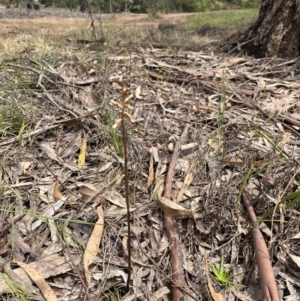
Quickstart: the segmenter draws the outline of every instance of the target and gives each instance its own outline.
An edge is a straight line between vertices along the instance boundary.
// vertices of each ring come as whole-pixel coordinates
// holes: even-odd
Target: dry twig
[[[244,189],[243,196],[243,201],[249,216],[250,220],[254,225],[252,229],[252,235],[254,248],[258,270],[260,278],[260,285],[262,290],[264,301],[280,301],[279,297],[276,284],[275,278],[272,267],[267,246],[258,225],[256,215],[253,208],[247,189]]]
[[[172,277],[173,283],[180,287],[183,287],[183,274],[182,265],[183,267],[182,258],[182,253],[181,249],[179,236],[176,229],[176,221],[165,213],[164,216],[164,223],[169,240],[169,245],[171,261],[172,273]],[[188,131],[189,123],[186,123],[184,130],[180,139],[176,142],[171,160],[169,165],[168,172],[166,178],[165,184],[164,197],[170,199],[171,195],[172,183],[174,172],[175,167],[179,154],[180,147],[182,142],[185,138]],[[177,287],[173,286],[173,291],[172,289],[173,296],[172,301],[179,301],[183,300],[184,296],[181,290]],[[189,121],[189,115],[187,115],[186,120]]]

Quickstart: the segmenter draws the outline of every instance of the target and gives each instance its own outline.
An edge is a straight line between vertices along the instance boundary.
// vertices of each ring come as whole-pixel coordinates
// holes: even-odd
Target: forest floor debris
[[[17,299],[30,293],[33,300],[41,300],[49,288],[59,300],[133,300],[171,300],[172,280],[169,252],[169,239],[164,228],[164,214],[171,215],[177,229],[180,242],[184,288],[182,292],[195,300],[210,300],[212,290],[216,296],[226,296],[226,300],[261,300],[251,234],[252,226],[242,202],[242,192],[246,186],[268,248],[281,299],[294,300],[299,297],[299,204],[300,194],[299,185],[300,71],[297,59],[289,60],[274,58],[255,59],[250,57],[201,50],[157,47],[157,41],[144,39],[136,45],[121,37],[118,49],[91,42],[69,41],[63,53],[42,51],[36,45],[19,52],[18,56],[3,62],[0,71],[1,84],[0,101],[1,211],[0,220],[1,228],[0,245],[2,273],[7,274],[12,281],[23,288],[13,292],[6,278],[0,277],[0,294],[7,300],[12,292]],[[131,292],[126,295],[128,238],[126,223],[126,203],[124,197],[124,164],[121,133],[112,127],[118,115],[110,101],[120,100],[121,91],[115,80],[124,81],[134,96],[131,102],[134,123],[127,126],[132,232],[131,238],[132,266]],[[188,122],[187,135],[182,143],[175,166],[170,195],[163,196],[166,174],[176,143],[180,138]],[[233,283],[244,285],[223,286],[206,270],[222,264]],[[96,245],[100,243],[99,252],[85,249],[88,244]],[[211,277],[212,289],[207,286],[207,277]],[[43,286],[39,289],[34,285],[38,282]]]

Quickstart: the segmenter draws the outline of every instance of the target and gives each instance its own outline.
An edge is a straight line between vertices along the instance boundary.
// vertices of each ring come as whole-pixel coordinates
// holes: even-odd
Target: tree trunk
[[[87,10],[88,2],[87,1],[89,0],[82,0],[80,6],[79,10],[81,10],[79,11],[83,13]]]
[[[245,44],[243,48],[247,50],[248,54],[260,57],[267,56],[290,57],[295,57],[299,56],[300,48],[300,2],[297,0],[262,0],[261,6],[258,19],[254,25],[250,29],[250,30],[245,40],[250,42]]]

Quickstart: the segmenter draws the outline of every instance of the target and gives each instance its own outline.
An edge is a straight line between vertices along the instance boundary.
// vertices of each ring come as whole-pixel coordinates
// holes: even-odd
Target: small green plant
[[[105,51],[99,51],[97,55],[96,56],[97,64],[103,68],[105,68],[106,60],[106,56]]]
[[[123,144],[121,136],[118,135],[113,128],[111,128],[109,133],[111,141],[112,144],[115,150],[119,156],[122,156],[123,154]]]
[[[291,160],[290,159],[286,153],[277,145],[277,143],[272,140],[266,133],[261,130],[261,131],[258,132],[260,136],[261,135],[265,140],[266,138],[266,141],[272,145],[277,153],[279,153],[280,156],[288,163],[290,163]]]
[[[219,284],[223,286],[228,290],[230,290],[230,286],[236,286],[243,287],[243,285],[235,282],[233,281],[234,279],[237,275],[231,275],[229,270],[224,267],[224,250],[222,250],[221,263],[219,264],[215,264],[211,267],[213,274],[214,278]]]
[[[111,299],[111,300],[116,301],[120,301],[121,299],[120,293],[119,292],[117,288],[116,287],[112,287],[112,288],[108,290],[108,293]]]
[[[91,30],[90,32],[88,23],[84,23],[86,24],[81,25],[77,33],[77,39],[80,40],[88,40],[86,41],[92,40]]]
[[[293,207],[297,210],[300,211],[300,190],[296,190],[296,191],[290,193],[284,197],[277,203],[277,205],[269,209],[263,216],[259,221],[261,222],[265,221],[273,215],[275,209],[280,205],[285,203],[286,205],[286,209],[289,209]]]
[[[201,171],[203,168],[205,163],[202,161],[198,161],[196,167],[198,171]]]
[[[236,200],[236,205],[239,204],[242,196],[243,191],[246,186],[249,179],[253,170],[253,165],[251,164],[249,168],[247,173],[244,178],[240,188],[239,191],[239,193]]]
[[[114,122],[114,121],[108,111],[106,113],[106,119],[109,126],[109,133],[110,141],[114,149],[119,156],[123,156],[123,141],[122,136],[118,135],[116,132],[114,126],[113,128]]]
[[[0,273],[0,279],[2,279],[9,288],[12,294],[16,299],[24,301],[33,300],[33,299],[32,295],[28,292],[26,290],[23,286],[18,283],[14,282],[11,278],[9,278],[7,274],[3,273]]]
[[[26,126],[24,118],[25,119],[24,115],[22,111],[16,104],[9,105],[11,106],[1,108],[0,111],[0,137],[14,136],[15,134],[20,140],[22,137]]]
[[[294,206],[296,210],[300,211],[300,191],[298,191],[300,190],[296,191],[296,195],[295,196],[287,205],[287,209],[289,209]]]

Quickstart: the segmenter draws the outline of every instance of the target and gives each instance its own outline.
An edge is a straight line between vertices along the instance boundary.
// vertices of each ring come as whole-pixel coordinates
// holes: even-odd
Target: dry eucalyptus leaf
[[[239,299],[237,300],[246,301],[255,301],[249,296],[248,296],[242,292],[238,290],[235,286],[232,286],[230,289],[233,294]]]
[[[48,157],[53,160],[58,161],[58,158],[55,150],[51,147],[49,143],[43,142],[41,143],[40,144],[41,149],[45,152]]]
[[[147,181],[146,190],[151,186],[154,180],[154,176],[153,161],[153,156],[154,155],[150,154],[149,170],[148,180]]]
[[[31,165],[31,162],[20,162],[20,164],[22,168],[22,173],[25,174],[27,173],[27,171]]]
[[[175,169],[178,170],[185,172],[189,172],[188,171],[190,167],[190,164],[188,160],[183,159],[179,158],[176,163]]]
[[[138,99],[142,99],[141,95],[140,97],[141,90],[141,86],[138,86],[135,91],[135,97]]]
[[[247,62],[247,59],[242,57],[234,57],[236,58],[232,58],[228,60],[226,65],[229,67],[234,66],[234,65],[242,63]]]
[[[178,203],[183,200],[183,196],[186,192],[191,183],[192,183],[193,179],[193,174],[192,172],[194,164],[191,164],[191,165],[188,172],[185,177],[183,185],[182,185],[180,190],[177,196],[176,201]]]
[[[127,283],[128,276],[127,275],[124,271],[118,268],[111,266],[107,271],[103,272],[94,273],[92,277],[96,280],[99,281],[105,281],[108,279],[114,278],[117,277],[122,277],[124,283]]]
[[[153,190],[152,196],[153,200],[158,201],[162,196],[164,188],[164,183],[165,179],[163,178],[157,178],[154,189]]]
[[[64,197],[57,201],[53,204],[53,203],[47,205],[41,214],[42,215],[46,217],[52,217],[59,208],[64,204],[68,197],[66,196],[64,196]],[[40,219],[39,219],[32,223],[31,227],[31,231],[35,230],[35,229],[41,225],[43,221]]]
[[[296,265],[300,268],[300,257],[292,254],[288,253],[291,258]]]
[[[292,237],[291,239],[300,239],[300,231],[299,233]]]
[[[175,219],[184,219],[189,217],[192,216],[192,211],[185,208],[175,202],[172,201],[164,197],[161,197],[157,202],[164,213],[171,217]]]
[[[156,147],[152,146],[149,151],[153,156],[155,162],[158,163],[160,160],[159,153],[159,149]]]
[[[113,190],[112,191],[108,191],[103,194],[104,198],[113,204],[123,208],[126,208],[126,202],[125,198],[118,192]]]
[[[117,217],[119,218],[125,216],[123,215],[127,215],[127,208],[120,209],[119,207],[112,205],[109,209],[105,211],[105,216],[110,218]],[[131,206],[130,211],[131,212],[132,212],[136,210],[136,208],[132,208]]]
[[[81,187],[80,188],[79,191],[82,196],[82,197],[85,202],[89,199],[97,192],[97,188],[91,184],[87,183],[82,184],[80,183],[76,184]]]
[[[170,293],[170,291],[168,287],[162,287],[155,292],[151,294],[150,301],[157,301],[162,299],[160,298],[162,298],[166,295]]]
[[[88,109],[90,111],[97,108],[101,103],[96,95],[93,90],[94,90],[94,89],[93,85],[88,86],[84,88],[86,89],[80,91],[78,97],[80,102],[81,101],[83,100],[85,105]]]
[[[110,167],[113,163],[114,162],[109,162],[103,165],[99,168],[98,173],[99,173],[106,171],[109,167],[110,169]]]
[[[104,224],[104,216],[102,206],[99,206],[97,209],[98,215],[99,217],[96,223],[87,245],[84,255],[84,259],[83,259],[85,274],[86,280],[89,284],[91,280],[91,273],[89,269],[90,264],[92,264],[97,253],[98,253],[99,247],[103,232]]]
[[[38,288],[33,286],[31,282],[24,281],[24,280],[17,275],[11,267],[10,262],[8,262],[3,266],[5,274],[14,282],[20,284],[25,290],[28,293],[33,297],[33,300],[44,300]],[[11,292],[11,288],[7,287],[7,292]],[[0,290],[3,294],[1,287]]]
[[[26,272],[39,288],[47,301],[58,301],[58,299],[54,293],[51,288],[45,280],[35,269],[28,265],[24,263],[17,260],[13,260],[13,262],[17,264]]]

